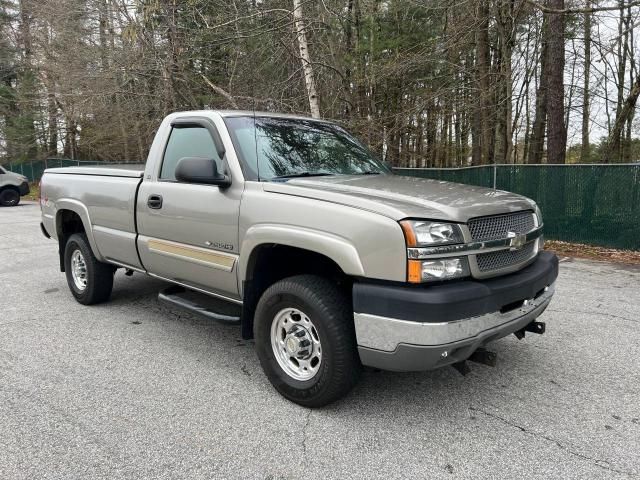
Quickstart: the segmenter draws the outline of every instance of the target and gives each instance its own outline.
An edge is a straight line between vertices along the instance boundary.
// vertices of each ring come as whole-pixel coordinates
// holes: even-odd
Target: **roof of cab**
[[[308,116],[285,113],[244,110],[199,110],[195,111],[182,111],[173,113],[172,115],[177,117],[193,115],[205,115],[214,113],[226,118],[229,117],[258,117],[281,118],[296,120],[314,121],[326,123],[333,123],[329,120],[325,119],[316,119]]]

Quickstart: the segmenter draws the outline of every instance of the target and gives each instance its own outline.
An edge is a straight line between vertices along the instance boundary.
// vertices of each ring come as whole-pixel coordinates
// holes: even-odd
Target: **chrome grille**
[[[503,269],[526,262],[535,255],[537,248],[537,241],[532,241],[524,246],[521,250],[509,251],[511,250],[505,250],[479,254],[476,257],[478,268],[480,272],[489,272]]]
[[[514,213],[507,214],[488,217],[482,217],[473,219],[468,222],[468,226],[471,236],[474,241],[483,241],[507,238],[508,232],[523,233],[527,233],[535,228],[534,213],[530,211],[523,211]]]

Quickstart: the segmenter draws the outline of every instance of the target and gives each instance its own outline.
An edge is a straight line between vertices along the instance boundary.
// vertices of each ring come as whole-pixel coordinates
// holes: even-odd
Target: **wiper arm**
[[[324,176],[328,176],[335,175],[330,173],[315,172],[311,172],[305,171],[307,172],[302,172],[293,174],[283,175],[274,177],[271,179],[281,179],[296,178],[307,177]]]
[[[359,175],[379,175],[383,172],[375,171],[367,171],[363,172],[358,174]]]

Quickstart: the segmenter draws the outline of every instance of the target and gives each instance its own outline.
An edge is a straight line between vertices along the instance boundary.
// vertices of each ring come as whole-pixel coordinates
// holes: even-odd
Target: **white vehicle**
[[[28,178],[22,175],[12,172],[0,165],[0,206],[14,206],[18,204],[21,196],[26,195],[29,191]]]

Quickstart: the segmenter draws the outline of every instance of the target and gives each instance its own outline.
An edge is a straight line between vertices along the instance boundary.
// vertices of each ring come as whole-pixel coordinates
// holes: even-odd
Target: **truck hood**
[[[5,176],[5,180],[10,180],[17,183],[28,181],[28,178],[25,176],[14,172],[8,171],[6,171]]]
[[[292,195],[337,203],[378,213],[397,220],[405,218],[418,218],[459,222],[465,223],[471,218],[533,209],[536,205],[533,201],[525,197],[504,191],[430,179],[392,175],[356,175],[352,176],[332,176],[290,179],[283,182],[271,182],[263,184],[265,191],[276,193]]]

